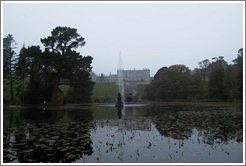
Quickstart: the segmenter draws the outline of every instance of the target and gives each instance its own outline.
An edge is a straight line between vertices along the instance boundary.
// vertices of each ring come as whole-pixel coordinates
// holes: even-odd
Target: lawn
[[[119,90],[117,89],[119,89],[118,85],[114,84],[104,83],[96,83],[94,86],[93,93],[92,97],[99,97],[108,96],[112,98],[118,97],[117,96],[117,94]]]
[[[105,96],[108,96],[112,98],[116,98],[117,96],[117,94],[119,90],[118,85],[111,83],[96,83],[94,86],[92,98],[97,98],[95,97],[101,98]],[[146,85],[138,85],[138,89],[139,95],[143,95],[144,94],[144,90],[146,87]],[[66,94],[66,93],[69,88],[69,86],[67,85],[60,85],[61,90]]]
[[[118,91],[119,93],[118,87],[119,89],[118,85],[117,85],[113,83],[96,83],[94,86],[92,98],[102,98],[107,96],[108,97],[112,99],[116,98],[117,96]],[[5,99],[9,99],[10,97],[10,87],[9,82],[6,78],[3,82],[3,95]],[[144,94],[144,90],[146,86],[147,85],[138,85],[138,89],[139,95],[143,95]],[[65,96],[69,88],[69,85],[61,85],[60,84],[59,89],[60,87],[63,92]],[[14,90],[14,96],[16,93],[16,89],[14,89],[18,86],[17,83],[15,83],[13,84]],[[27,78],[25,81],[25,89],[27,88],[27,84],[29,79]],[[17,96],[14,97],[17,98]],[[22,83],[21,81],[20,84]]]

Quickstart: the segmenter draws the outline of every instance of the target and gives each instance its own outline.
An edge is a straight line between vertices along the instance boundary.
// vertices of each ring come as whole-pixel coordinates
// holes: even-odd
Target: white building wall
[[[131,82],[148,83],[146,84],[150,83],[151,79],[150,78],[150,70],[148,69],[145,69],[141,70],[123,70],[123,77],[124,81]],[[113,82],[117,83],[118,81],[118,72],[119,72],[117,69],[117,74],[111,74],[111,72],[109,76],[103,76],[105,77],[105,81],[109,82]],[[90,77],[94,80],[96,80],[96,76],[94,74],[93,77]]]

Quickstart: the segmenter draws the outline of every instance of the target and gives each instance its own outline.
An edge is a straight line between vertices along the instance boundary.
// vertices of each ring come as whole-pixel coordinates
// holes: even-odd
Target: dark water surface
[[[167,105],[154,106],[142,105],[127,105],[123,108],[117,108],[112,105],[82,107],[46,108],[5,108],[3,111],[3,162],[21,163],[26,162],[36,163],[45,162],[99,163],[195,163],[243,163],[243,110],[242,106],[214,105],[201,104],[197,105],[186,104],[180,105]]]

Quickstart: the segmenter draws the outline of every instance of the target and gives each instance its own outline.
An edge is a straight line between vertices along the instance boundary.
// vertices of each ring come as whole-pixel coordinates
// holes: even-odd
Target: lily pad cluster
[[[52,124],[42,123],[30,125],[29,124],[25,127],[20,127],[19,129],[13,128],[9,128],[9,134],[3,137],[3,157],[3,162],[12,162],[17,159],[17,162],[26,163],[54,162],[58,163],[63,162],[73,162],[77,159],[81,158],[84,155],[91,155],[93,152],[91,145],[92,143],[89,132],[96,125],[92,122],[88,123],[72,122],[68,124],[62,123],[58,123]]]
[[[204,141],[208,144],[212,144],[214,140],[218,139],[222,141],[227,141],[233,139],[237,140],[239,142],[243,142],[243,114],[242,110],[235,109],[235,107],[218,107],[212,106],[203,108],[197,107],[188,108],[185,106],[181,107],[183,106],[177,107],[181,109],[171,110],[169,105],[169,107],[160,107],[152,110],[159,113],[154,113],[149,110],[148,114],[151,118],[156,127],[160,133],[166,137],[171,137],[175,139],[186,139],[192,135],[192,129],[196,129],[200,131],[203,135],[207,137]]]
[[[224,161],[224,155],[226,155],[228,161],[234,159],[236,154],[242,155],[243,129],[243,110],[233,106],[189,105],[168,105],[149,106],[140,108],[136,107],[127,107],[123,110],[120,110],[120,118],[118,117],[119,111],[113,107],[109,109],[105,107],[83,109],[75,108],[63,111],[51,110],[43,110],[37,113],[32,111],[25,110],[18,116],[22,121],[16,125],[5,125],[10,127],[5,127],[3,133],[3,162],[36,163],[58,163],[81,162],[177,162],[210,162],[214,161],[211,157],[216,159],[217,155],[221,155],[220,160]],[[241,157],[236,156],[235,162],[241,161]],[[19,125],[29,123],[25,126]],[[12,120],[16,120],[13,115]]]

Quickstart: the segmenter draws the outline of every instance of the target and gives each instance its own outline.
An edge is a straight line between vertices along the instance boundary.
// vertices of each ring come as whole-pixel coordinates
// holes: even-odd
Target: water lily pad
[[[36,150],[34,149],[31,149],[23,151],[23,153],[32,153]]]
[[[56,140],[60,138],[60,136],[52,136],[51,139]]]
[[[64,153],[68,151],[68,149],[66,148],[64,148],[60,150],[63,154]]]

